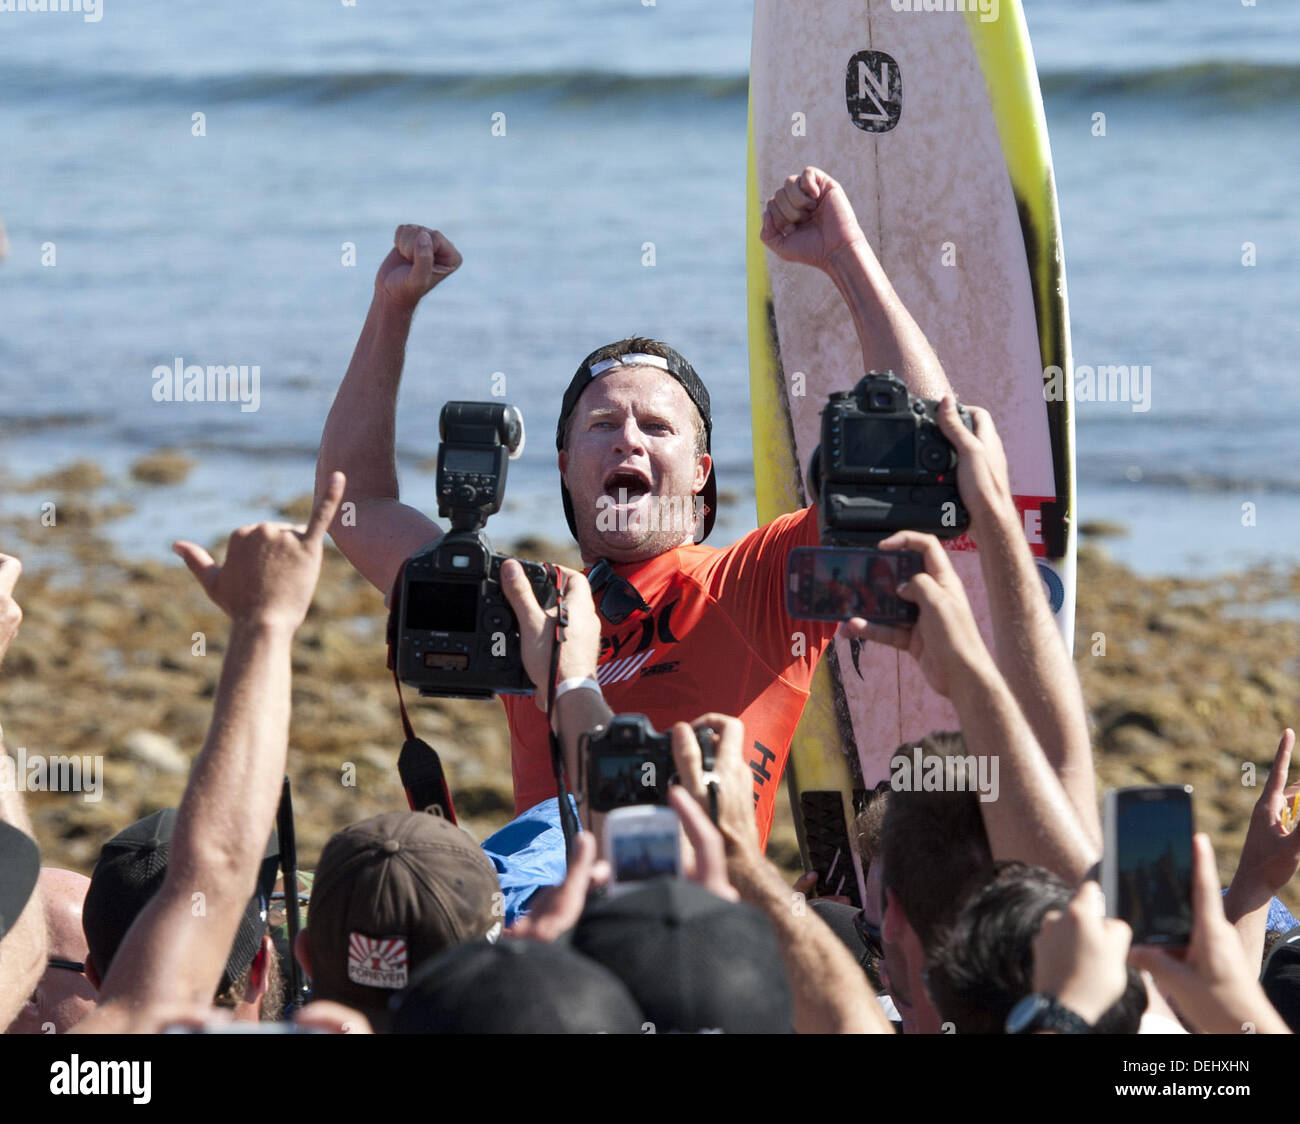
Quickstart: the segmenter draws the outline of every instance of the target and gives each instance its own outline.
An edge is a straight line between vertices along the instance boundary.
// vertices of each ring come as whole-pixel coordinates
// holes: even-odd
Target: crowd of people
[[[534,695],[503,696],[511,732],[516,819],[480,844],[444,816],[399,809],[340,829],[316,862],[305,923],[291,944],[271,911],[282,860],[275,826],[288,753],[293,639],[312,602],[327,534],[363,575],[389,596],[407,559],[443,530],[399,499],[394,451],[397,394],[411,319],[420,300],[461,265],[461,255],[441,232],[403,225],[377,276],[374,302],[323,432],[314,509],[305,527],[264,523],[235,530],[220,562],[190,541],[174,549],[231,625],[210,727],[178,807],[159,810],[106,840],[91,876],[44,867],[17,784],[0,783],[0,1021],[11,1033],[144,1032],[254,1021],[336,1032],[1286,1033],[1300,1016],[1299,927],[1275,896],[1300,870],[1300,833],[1290,831],[1288,772],[1295,735],[1285,731],[1226,893],[1207,836],[1194,837],[1190,940],[1184,951],[1134,945],[1128,924],[1108,914],[1095,876],[1103,843],[1085,704],[1023,533],[992,413],[973,406],[965,427],[939,361],[886,278],[836,181],[812,167],[791,178],[768,200],[762,239],[780,257],[822,270],[841,292],[862,341],[864,370],[894,370],[915,395],[940,402],[937,421],[958,454],[958,483],[977,546],[992,623],[987,642],[945,548],[934,536],[901,529],[879,546],[918,552],[925,569],[893,593],[919,610],[913,627],[793,620],[782,597],[789,551],[819,543],[816,506],[785,515],[721,550],[705,547],[717,500],[709,392],[682,355],[655,340],[628,338],[588,355],[563,398],[556,439],[564,507],[587,571],[560,569],[561,606],[544,608],[517,562],[500,570]],[[837,635],[903,650],[956,712],[958,726],[897,748],[909,768],[997,761],[993,798],[970,785],[878,787],[855,825],[866,893],[861,908],[789,883],[764,853],[778,784],[818,661]],[[556,780],[583,778],[584,737],[617,714],[639,713],[670,734],[675,779],[666,796],[682,830],[682,873],[611,894],[602,815]],[[0,662],[20,631],[19,560],[0,554]],[[696,516],[684,526],[642,517],[654,501],[687,495]],[[614,500],[630,518],[601,520]],[[0,743],[0,782],[14,770]],[[567,803],[582,830],[563,830]],[[695,730],[712,731],[707,759]]]

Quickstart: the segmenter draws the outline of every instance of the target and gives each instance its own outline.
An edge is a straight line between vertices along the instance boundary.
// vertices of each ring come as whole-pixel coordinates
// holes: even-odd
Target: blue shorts
[[[560,821],[558,798],[552,797],[534,806],[497,831],[481,844],[497,871],[506,906],[505,923],[507,929],[517,917],[527,913],[529,900],[540,889],[563,882],[567,871],[567,858],[563,831]],[[570,795],[570,802],[577,817],[576,805]]]

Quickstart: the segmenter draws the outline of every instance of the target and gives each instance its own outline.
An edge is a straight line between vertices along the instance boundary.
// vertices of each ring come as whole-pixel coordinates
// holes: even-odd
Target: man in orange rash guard
[[[764,845],[772,821],[775,794],[816,664],[835,629],[831,623],[791,620],[784,611],[784,576],[790,548],[818,543],[815,509],[779,517],[723,551],[694,544],[713,527],[717,488],[711,450],[712,417],[707,391],[687,361],[666,345],[635,337],[597,350],[583,362],[565,395],[557,430],[558,462],[567,520],[580,548],[601,618],[602,649],[597,672],[602,691],[614,712],[644,712],[659,731],[708,711],[737,715],[746,725],[758,823]],[[331,534],[339,548],[368,580],[387,595],[405,559],[443,533],[431,519],[399,501],[394,449],[396,398],[411,321],[420,299],[461,265],[461,255],[442,233],[412,224],[400,227],[377,276],[371,309],[324,429],[317,473],[318,492],[336,468],[347,473],[348,490]],[[774,254],[824,271],[847,302],[862,348],[865,369],[894,370],[916,395],[937,399],[949,391],[940,363],[880,267],[839,184],[817,168],[789,177],[768,202],[761,237]],[[502,696],[510,723],[516,809],[519,813],[555,795],[545,717],[530,697]],[[853,386],[861,372],[844,371],[844,386]]]

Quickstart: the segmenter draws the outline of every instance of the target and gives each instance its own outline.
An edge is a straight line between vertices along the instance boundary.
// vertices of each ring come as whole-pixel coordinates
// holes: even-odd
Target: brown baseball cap
[[[313,998],[331,999],[382,1017],[392,996],[403,988],[420,965],[447,949],[475,939],[494,941],[500,932],[505,908],[496,871],[490,859],[466,832],[443,818],[424,812],[385,813],[349,826],[331,837],[321,855],[313,885],[307,938],[311,964]]]

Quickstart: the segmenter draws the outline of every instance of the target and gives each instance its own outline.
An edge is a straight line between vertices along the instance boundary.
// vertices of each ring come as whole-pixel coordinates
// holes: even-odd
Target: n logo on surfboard
[[[893,129],[899,122],[902,105],[902,88],[901,75],[897,62],[887,53],[864,49],[854,54],[849,61],[846,73],[846,102],[851,121],[859,129],[872,132],[885,132]]]

